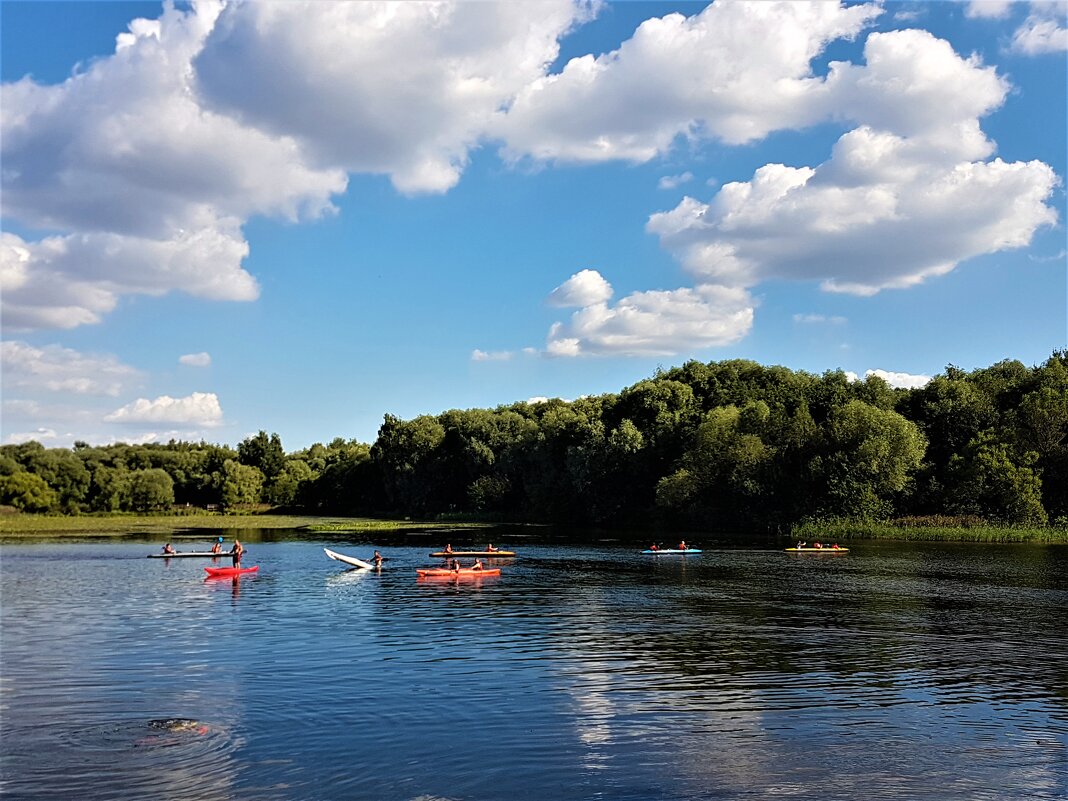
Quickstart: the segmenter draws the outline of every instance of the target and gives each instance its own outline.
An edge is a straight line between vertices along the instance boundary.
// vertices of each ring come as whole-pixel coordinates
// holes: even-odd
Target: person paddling
[[[211,549],[211,553],[216,554],[222,554],[222,545],[223,539],[222,537],[218,537],[216,542],[213,545]]]
[[[378,550],[375,550],[372,559],[375,567],[381,567],[383,560],[382,556]]]
[[[483,570],[483,565],[480,559],[476,559],[471,569],[471,570],[475,571],[479,571]]]
[[[679,544],[677,548],[678,550],[683,551],[688,550],[688,548],[687,543],[683,539]]]
[[[229,552],[232,558],[232,563],[235,568],[240,567],[241,559],[245,550],[239,540],[235,538],[234,544],[232,548]]]
[[[172,544],[168,542],[163,547],[162,552],[167,555],[171,555],[177,553],[175,549],[173,548]]]

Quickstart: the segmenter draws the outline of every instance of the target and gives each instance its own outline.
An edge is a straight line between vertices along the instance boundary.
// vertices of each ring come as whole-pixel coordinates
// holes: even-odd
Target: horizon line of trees
[[[1041,365],[1029,368],[1012,359],[969,372],[951,365],[920,389],[895,389],[876,376],[853,382],[840,369],[819,375],[746,361],[688,362],[614,393],[568,401],[522,402],[490,409],[451,410],[404,421],[387,413],[373,445],[340,438],[287,454],[278,435],[261,431],[233,448],[203,442],[46,448],[38,442],[0,446],[0,503],[28,512],[162,511],[177,505],[239,507],[257,504],[310,513],[385,514],[429,517],[445,514],[594,525],[674,524],[700,528],[781,530],[803,519],[830,517],[877,520],[923,515],[966,515],[1004,524],[1068,523],[1068,351],[1056,351]]]

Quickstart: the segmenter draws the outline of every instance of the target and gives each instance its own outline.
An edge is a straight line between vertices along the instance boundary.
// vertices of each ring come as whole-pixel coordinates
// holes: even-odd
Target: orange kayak
[[[425,569],[417,569],[418,577],[450,578],[457,578],[462,577],[466,578],[499,575],[501,571],[499,568],[487,568],[479,570],[475,570],[470,568],[464,568],[458,571],[445,568],[429,568]]]

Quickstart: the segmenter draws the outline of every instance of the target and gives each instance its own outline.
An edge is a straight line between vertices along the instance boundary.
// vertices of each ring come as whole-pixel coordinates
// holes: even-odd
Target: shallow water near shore
[[[261,570],[238,580],[205,578],[206,559],[145,560],[160,541],[6,543],[0,551],[0,654],[2,742],[1,795],[14,799],[454,799],[861,799],[1063,799],[1068,776],[1068,547],[852,542],[849,555],[787,554],[777,548],[709,547],[700,556],[648,557],[622,545],[557,546],[544,533],[509,542],[520,557],[496,562],[502,576],[458,581],[416,580],[415,568],[442,563],[427,554],[441,545],[273,536],[250,544],[245,563]],[[381,571],[353,571],[326,558],[323,546],[365,559],[378,547],[388,559]]]

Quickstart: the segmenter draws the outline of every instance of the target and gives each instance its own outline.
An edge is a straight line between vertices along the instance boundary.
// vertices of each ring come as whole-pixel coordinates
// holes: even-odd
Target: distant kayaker
[[[658,545],[655,543],[650,546],[649,550],[654,551],[658,551],[660,550]]]
[[[797,550],[801,550],[802,548],[806,547],[807,543],[806,541],[798,541],[796,547]]]
[[[169,555],[177,553],[175,549],[173,548],[172,544],[168,542],[163,547],[162,552]]]
[[[812,547],[817,549],[821,549],[823,548],[822,544],[818,541],[815,541]]]
[[[684,539],[678,544],[677,548],[678,550],[683,551],[688,550],[688,548],[687,544]]]
[[[486,551],[490,553],[496,552],[500,550],[491,543],[489,543],[486,548]]]
[[[483,565],[480,559],[476,559],[474,563],[470,569],[474,571],[479,571],[483,570]]]
[[[233,567],[240,567],[241,559],[245,550],[239,540],[235,538],[233,546],[229,553],[231,555]]]
[[[445,546],[443,553],[450,554],[454,551],[453,550],[451,544],[451,543],[450,543]]]
[[[372,559],[373,562],[376,567],[381,567],[382,561],[383,563],[383,558],[379,551],[375,549]]]
[[[219,537],[213,545],[211,549],[211,553],[218,554],[222,554],[222,546],[223,538]]]
[[[451,568],[453,572],[458,574],[461,570],[459,560],[453,560],[452,563],[452,568]]]
[[[836,550],[840,550],[840,547],[837,542],[832,545],[832,549]]]

